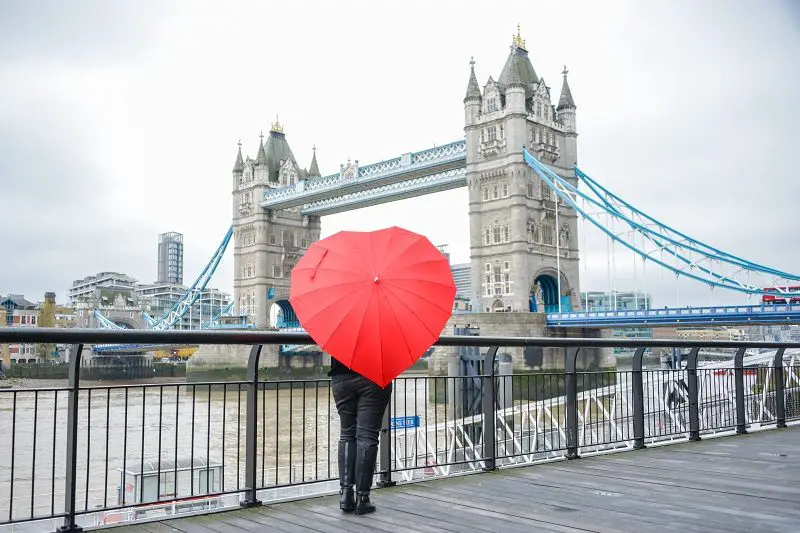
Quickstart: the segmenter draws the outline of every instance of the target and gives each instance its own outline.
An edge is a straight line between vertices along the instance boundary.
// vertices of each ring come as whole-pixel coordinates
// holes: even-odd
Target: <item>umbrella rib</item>
[[[353,349],[354,355],[356,351],[355,349],[358,345],[358,343],[365,329],[363,326],[364,318],[369,310],[371,301],[375,296],[375,291],[371,291],[369,295],[369,299],[360,320],[359,324],[360,324]],[[352,311],[355,307],[355,305],[345,316],[345,317],[349,316]],[[354,357],[351,361],[351,368],[355,363]],[[382,374],[382,368],[381,370],[381,376]],[[357,301],[360,302],[360,299]]]
[[[364,285],[363,279],[358,281],[347,282],[341,283],[337,283],[333,285],[318,287],[295,296],[295,298],[300,298],[318,292],[318,291],[329,290],[333,287],[340,287],[350,285]]]
[[[433,306],[447,313],[451,313],[453,309],[447,309],[435,303],[430,300],[423,297],[419,294],[399,286],[395,287],[388,284],[389,288],[400,290],[405,292],[416,296],[424,300]]]
[[[401,278],[393,277],[386,283],[390,283],[396,281],[402,281],[421,282],[433,284],[441,286],[447,288],[453,288],[456,286],[452,283],[444,283],[430,280],[422,278]]]
[[[417,320],[433,337],[438,338],[439,334],[431,332],[429,327],[405,301],[392,292],[391,287],[386,286],[385,289],[401,304],[409,310],[410,314],[416,318]],[[398,324],[402,323],[398,321]]]
[[[394,252],[391,256],[387,256],[384,261],[384,264],[389,264],[390,266],[393,262],[421,239],[424,237],[417,235],[407,246],[394,251]],[[396,233],[393,233],[387,245],[387,252],[388,252],[391,241],[394,237]]]
[[[320,314],[343,301],[348,298],[352,298],[354,293],[352,292],[344,295],[325,306],[309,317],[303,321],[309,322],[315,318]],[[351,306],[347,313],[344,314],[345,317],[355,306],[359,299],[354,299],[355,303]],[[337,329],[341,324],[341,320],[337,326]]]
[[[411,348],[408,343],[407,338],[404,332],[399,319],[392,306],[386,306],[387,308],[392,314],[399,329],[403,332],[402,339],[405,346],[409,361],[412,365],[414,363]],[[393,297],[397,299],[395,295],[392,294]],[[385,286],[383,289],[386,290]]]
[[[354,299],[354,303],[346,313],[344,313],[339,321],[333,329],[331,335],[326,340],[325,345],[329,341],[331,336],[339,329],[344,322],[350,315],[356,307],[361,301],[363,297],[363,293],[367,291],[361,291],[362,293],[361,297]],[[362,329],[359,327],[359,333],[356,339],[356,345],[361,334]],[[351,358],[351,363],[350,368],[352,368],[354,362]],[[321,346],[324,350],[326,346]],[[363,314],[362,316],[362,324],[363,322]],[[366,315],[366,308],[364,313]]]
[[[419,265],[434,264],[438,264],[443,262],[444,260],[440,258],[436,258],[434,259],[428,259],[411,263],[398,267],[395,265],[393,265],[384,272],[384,276],[389,275],[395,272],[399,273],[411,268],[415,267]]]
[[[363,269],[363,263],[355,261],[353,261],[353,255],[362,255],[358,249],[358,248],[354,246],[350,246],[347,251],[352,255],[349,255],[340,250],[332,249],[331,252],[347,260],[346,264],[349,265],[356,266],[360,268],[357,272],[349,271],[350,272],[361,274],[370,274],[367,270]]]

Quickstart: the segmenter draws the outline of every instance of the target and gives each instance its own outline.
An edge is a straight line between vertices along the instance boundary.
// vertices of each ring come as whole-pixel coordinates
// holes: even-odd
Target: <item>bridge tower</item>
[[[513,40],[508,58],[498,79],[489,78],[482,90],[478,84],[473,60],[464,102],[467,151],[466,162],[469,203],[473,307],[484,312],[506,311],[519,312],[538,310],[557,311],[561,302],[562,311],[580,306],[577,224],[577,213],[561,202],[556,202],[556,196],[523,161],[523,146],[571,183],[576,184],[573,166],[577,161],[576,107],[567,81],[567,71],[564,67],[561,94],[557,107],[552,104],[550,89],[542,78],[537,76],[518,28]]]
[[[233,206],[232,221],[234,229],[234,296],[238,313],[247,316],[259,329],[269,326],[269,313],[273,303],[278,303],[284,320],[291,321],[295,318],[288,302],[291,270],[310,244],[318,240],[320,235],[320,217],[301,215],[299,207],[276,211],[262,209],[260,205],[266,189],[292,186],[300,180],[320,175],[315,150],[309,170],[299,167],[286,139],[283,127],[276,118],[265,144],[262,134],[255,159],[243,158],[240,143],[233,171]]]

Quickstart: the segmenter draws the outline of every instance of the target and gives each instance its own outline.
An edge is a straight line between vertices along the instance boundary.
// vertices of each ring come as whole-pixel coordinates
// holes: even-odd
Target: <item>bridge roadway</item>
[[[773,305],[705,306],[695,307],[606,311],[583,311],[556,313],[547,313],[546,322],[549,327],[642,327],[670,326],[753,325],[784,324],[800,324],[800,304]]]
[[[597,456],[410,484],[372,491],[378,512],[367,516],[343,515],[338,509],[338,496],[327,496],[242,510],[115,528],[120,533],[182,532],[186,533],[278,531],[283,532],[506,532],[561,531],[605,532],[674,531],[715,532],[725,531],[798,532],[800,523],[800,425],[786,429],[766,431]]]

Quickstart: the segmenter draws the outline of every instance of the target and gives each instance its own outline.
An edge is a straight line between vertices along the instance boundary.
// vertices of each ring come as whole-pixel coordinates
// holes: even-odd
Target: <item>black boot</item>
[[[356,451],[356,447],[355,442],[339,441],[338,455],[340,486],[340,508],[343,512],[348,513],[353,512],[356,508],[354,494]]]
[[[369,496],[375,468],[378,449],[377,445],[363,447],[359,442],[358,452],[358,456],[356,464],[356,501],[355,514],[360,515],[370,513],[375,511],[375,506],[371,504]]]

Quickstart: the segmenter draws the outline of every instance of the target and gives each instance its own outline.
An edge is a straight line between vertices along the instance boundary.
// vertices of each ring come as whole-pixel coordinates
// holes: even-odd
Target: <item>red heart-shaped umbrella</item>
[[[370,232],[340,232],[313,244],[291,272],[290,302],[301,324],[319,346],[337,360],[382,387],[413,365],[437,339],[451,315],[456,289],[447,259],[428,239],[421,235],[396,227]]]

